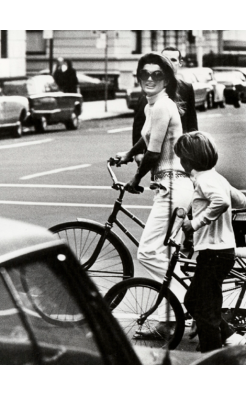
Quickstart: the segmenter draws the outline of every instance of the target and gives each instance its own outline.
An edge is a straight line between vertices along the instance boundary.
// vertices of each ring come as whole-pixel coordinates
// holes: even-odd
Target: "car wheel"
[[[41,117],[40,119],[36,120],[34,125],[35,129],[36,132],[38,133],[42,133],[46,131],[47,127],[47,121],[45,117]]]
[[[207,107],[208,109],[212,109],[214,106],[214,98],[212,93],[209,93],[207,96]]]
[[[23,129],[21,121],[20,120],[14,128],[13,133],[13,137],[18,138],[22,137],[23,131]]]
[[[226,101],[224,96],[223,99],[219,104],[220,109],[221,108],[225,108],[226,106]]]
[[[77,130],[79,125],[79,121],[78,116],[74,111],[71,115],[70,120],[65,123],[66,129],[69,130]]]
[[[207,97],[204,101],[204,102],[201,106],[201,108],[200,106],[201,111],[206,111],[208,108],[208,99]]]

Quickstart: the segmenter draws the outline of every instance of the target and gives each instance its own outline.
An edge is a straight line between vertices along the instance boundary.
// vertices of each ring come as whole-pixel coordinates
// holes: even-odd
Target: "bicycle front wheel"
[[[183,337],[185,326],[184,313],[181,304],[173,293],[168,288],[164,294],[164,297],[160,305],[145,321],[143,325],[138,325],[138,320],[142,314],[146,313],[155,303],[160,292],[161,284],[153,280],[145,278],[133,278],[117,284],[105,295],[105,299],[111,309],[113,314],[119,322],[131,342],[136,345],[142,345],[154,347],[164,347],[168,344],[170,349],[175,349],[178,345]],[[156,334],[155,328],[159,320],[166,322],[166,333],[160,334]],[[145,336],[139,336],[139,332],[145,332],[148,331],[149,335]],[[169,303],[169,319],[167,319],[167,303]]]
[[[49,229],[52,232],[57,234],[61,239],[65,239],[68,244],[89,275],[95,282],[103,297],[111,287],[124,279],[132,278],[134,274],[134,268],[131,255],[119,237],[111,231],[107,236],[101,249],[97,257],[92,261],[92,265],[88,268],[87,267],[88,262],[90,262],[101,238],[105,231],[104,225],[103,225],[88,221],[81,221],[62,223],[55,226]]]

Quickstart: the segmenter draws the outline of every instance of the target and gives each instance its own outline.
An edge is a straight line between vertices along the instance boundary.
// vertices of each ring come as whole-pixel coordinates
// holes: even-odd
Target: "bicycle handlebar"
[[[126,188],[125,187],[125,183],[120,182],[118,181],[116,176],[112,169],[112,166],[116,166],[120,159],[111,157],[107,162],[107,167],[113,182],[112,188],[117,190]],[[138,185],[135,189],[141,193],[145,192],[144,191],[144,187]],[[128,162],[132,162],[133,161],[133,157],[132,159]]]

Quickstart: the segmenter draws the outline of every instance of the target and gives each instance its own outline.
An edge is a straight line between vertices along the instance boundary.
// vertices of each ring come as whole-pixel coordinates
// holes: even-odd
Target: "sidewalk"
[[[84,102],[83,105],[83,110],[81,115],[79,118],[83,121],[94,119],[103,119],[115,117],[122,115],[129,114],[134,114],[133,110],[128,109],[125,98],[118,98],[120,99],[108,100],[107,103],[107,113],[105,110],[105,101],[100,101]]]

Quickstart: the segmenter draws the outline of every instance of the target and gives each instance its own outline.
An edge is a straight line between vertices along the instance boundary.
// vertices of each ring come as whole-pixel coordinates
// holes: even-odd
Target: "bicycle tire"
[[[89,276],[92,277],[98,288],[103,297],[110,288],[118,282],[133,277],[134,275],[134,267],[132,258],[129,251],[123,242],[114,232],[110,231],[105,241],[102,249],[98,257],[90,269],[86,269]],[[93,253],[100,238],[105,231],[105,227],[102,225],[96,222],[88,220],[80,221],[62,223],[54,226],[49,229],[52,233],[58,234],[60,238],[65,239],[77,258],[81,263],[84,266]]]
[[[143,345],[153,347],[163,347],[167,345],[167,342],[170,349],[175,349],[180,342],[183,336],[185,328],[185,324],[184,313],[181,305],[176,296],[168,289],[166,291],[164,296],[165,300],[161,302],[161,309],[166,312],[166,304],[168,299],[170,309],[170,330],[171,334],[168,342],[166,337],[164,336],[160,339],[135,339],[134,336],[137,330],[144,329],[153,330],[158,320],[158,315],[157,311],[148,317],[141,328],[137,322],[141,314],[142,314],[149,310],[156,300],[159,294],[161,284],[151,279],[146,278],[136,277],[117,284],[111,288],[104,298],[116,319],[118,320],[126,334],[132,343],[138,345]],[[117,300],[116,304],[113,303]],[[119,304],[119,299],[121,300]]]
[[[229,275],[228,279],[230,276],[232,282],[228,284],[224,283],[222,291],[223,298],[222,315],[225,320],[232,326],[235,331],[244,334],[246,333],[246,291],[241,300],[240,293],[244,292],[243,287],[245,284],[243,280],[241,281],[236,278],[233,281],[233,275]],[[239,305],[236,304],[240,301]]]
[[[50,324],[66,328],[68,328],[82,325],[85,321],[85,319],[79,308],[68,292],[64,292],[64,287],[59,283],[53,281],[53,277],[51,272],[47,271],[46,276],[40,275],[35,270],[37,266],[36,264],[35,267],[23,267],[21,271],[21,280],[23,288],[33,309],[38,315],[42,319]],[[54,283],[57,286],[54,288]]]

